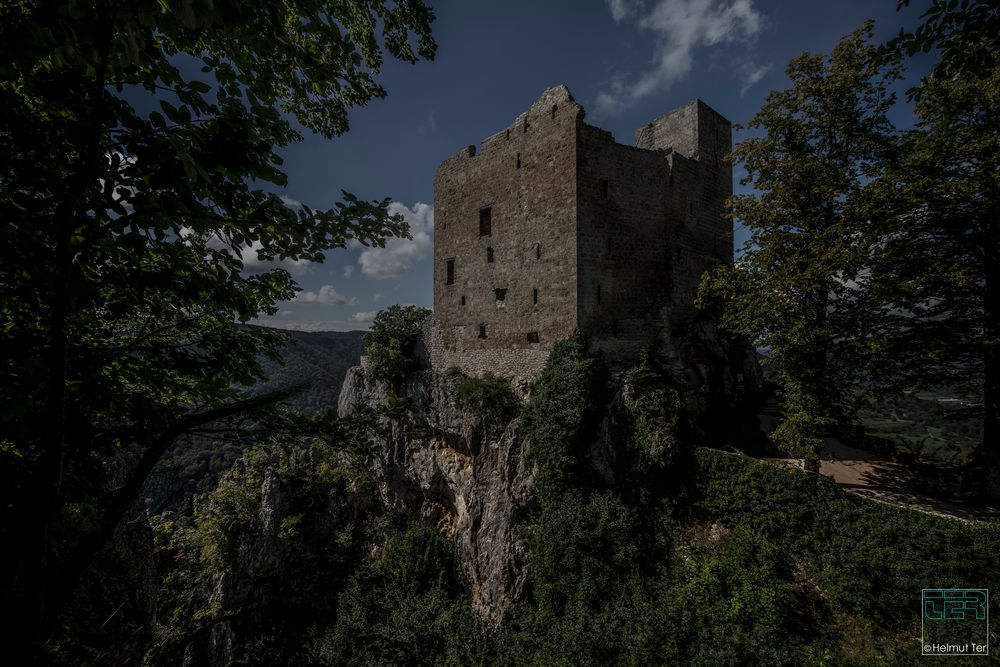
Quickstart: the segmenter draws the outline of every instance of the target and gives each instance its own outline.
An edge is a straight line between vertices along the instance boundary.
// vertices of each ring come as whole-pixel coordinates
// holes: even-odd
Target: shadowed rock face
[[[532,498],[533,479],[525,461],[526,446],[519,434],[518,421],[511,422],[497,440],[487,440],[484,419],[459,410],[453,396],[459,379],[423,370],[412,377],[403,392],[412,402],[406,418],[389,423],[391,434],[382,444],[379,462],[384,495],[390,503],[417,513],[423,520],[432,523],[453,540],[472,589],[473,609],[483,622],[498,627],[513,602],[521,596],[527,576],[528,537],[515,521],[519,509],[526,507]],[[367,381],[363,367],[353,368],[347,373],[338,405],[342,415],[349,414],[358,402],[371,407],[388,404],[384,386]]]
[[[456,405],[455,394],[461,378],[424,369],[414,374],[400,392],[410,402],[405,418],[385,422],[389,435],[381,444],[375,464],[387,502],[414,513],[452,539],[471,586],[474,610],[483,622],[496,627],[502,623],[513,602],[522,595],[528,575],[529,527],[520,520],[533,499],[534,475],[525,458],[530,446],[518,420],[511,421],[497,439],[486,437],[490,430],[482,417],[465,412]],[[680,396],[679,415],[687,432],[702,438],[712,436],[701,428],[714,409],[733,407],[760,388],[760,377],[752,351],[722,335],[708,324],[702,323],[662,334],[651,360]],[[615,416],[631,410],[628,387],[618,387],[597,427],[587,463],[610,487],[620,483],[621,453],[614,449],[630,436],[625,422]],[[371,408],[389,405],[385,386],[368,380],[363,366],[348,370],[337,407],[342,416],[350,415],[358,404]],[[681,447],[675,432],[654,433],[645,454],[657,468],[666,468],[678,460]]]

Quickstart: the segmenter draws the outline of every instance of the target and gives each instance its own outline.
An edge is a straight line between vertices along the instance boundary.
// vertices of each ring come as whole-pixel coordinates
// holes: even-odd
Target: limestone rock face
[[[527,506],[532,499],[533,479],[525,461],[526,445],[514,420],[496,440],[485,437],[488,430],[482,418],[465,413],[456,405],[454,397],[458,378],[429,371],[416,372],[401,393],[411,401],[405,418],[386,422],[391,434],[382,444],[379,465],[385,498],[391,503],[414,512],[437,527],[454,541],[461,564],[471,584],[474,610],[484,623],[499,626],[514,600],[521,595],[527,576],[528,537],[515,520],[518,510]],[[338,407],[342,415],[350,414],[359,402],[371,408],[389,403],[384,386],[368,381],[361,366],[347,372]]]

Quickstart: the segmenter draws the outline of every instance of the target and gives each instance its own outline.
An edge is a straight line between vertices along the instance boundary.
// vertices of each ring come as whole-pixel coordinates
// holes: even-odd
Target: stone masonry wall
[[[594,344],[612,359],[632,357],[650,346],[662,325],[659,309],[671,299],[670,263],[671,229],[668,208],[670,165],[663,152],[644,150],[616,143],[610,133],[585,125],[579,134],[577,183],[578,195],[577,245],[578,269],[578,317],[581,328],[591,336]]]
[[[732,167],[724,158],[731,150],[731,123],[700,100],[695,100],[637,129],[635,138],[637,147],[653,150],[668,151],[671,175],[668,202],[668,217],[671,223],[670,240],[670,253],[672,297],[664,311],[666,322],[674,326],[683,324],[695,314],[694,299],[703,273],[721,264],[732,262],[733,241],[732,220],[726,213],[725,201],[732,195]]]
[[[618,144],[609,132],[584,124],[584,111],[563,85],[551,88],[509,127],[483,141],[479,152],[472,146],[440,164],[435,180],[435,214],[434,319],[425,338],[433,367],[441,372],[454,365],[473,375],[487,372],[524,379],[538,376],[553,345],[579,326],[612,361],[626,362],[653,345],[661,330],[681,327],[694,319],[694,301],[702,273],[732,259],[732,221],[726,217],[725,202],[732,193],[732,170],[723,158],[731,149],[731,124],[698,99],[637,129],[635,147]],[[482,228],[488,210],[489,230]]]
[[[510,362],[533,370],[538,364],[529,360],[544,359],[554,343],[569,336],[576,326],[576,131],[583,111],[563,85],[549,90],[511,126],[483,141],[479,152],[473,146],[441,163],[435,179],[435,222],[434,306],[443,350],[469,373],[480,368],[511,376]],[[490,235],[481,235],[481,217],[489,209]],[[453,284],[448,284],[448,262],[453,262]]]
[[[431,367],[438,372],[444,372],[453,367],[461,368],[466,374],[480,376],[487,372],[514,380],[522,380],[537,377],[545,366],[550,350],[539,345],[534,346],[530,349],[492,349],[474,348],[462,349],[450,348],[444,344],[443,332],[433,315],[425,320],[422,330],[422,338]],[[518,382],[514,382],[515,389],[521,389]]]

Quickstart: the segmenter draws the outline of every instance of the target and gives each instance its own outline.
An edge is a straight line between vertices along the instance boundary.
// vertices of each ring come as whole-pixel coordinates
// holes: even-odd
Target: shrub
[[[456,391],[456,402],[461,409],[484,419],[486,436],[493,440],[501,434],[506,426],[515,416],[520,405],[518,399],[505,379],[487,373],[482,377],[467,377],[461,380]]]
[[[357,571],[340,600],[336,625],[322,633],[317,633],[306,649],[311,663],[326,665],[460,665],[483,664],[481,635],[472,618],[469,592],[459,569],[452,546],[432,528],[418,524],[413,524],[392,539],[383,557]]]
[[[537,467],[536,492],[542,506],[557,501],[570,484],[577,465],[590,441],[598,415],[596,408],[604,403],[607,387],[607,375],[602,363],[587,353],[587,339],[578,331],[554,346],[544,370],[532,389],[532,394],[524,414],[525,433],[530,441],[530,463]]]
[[[393,305],[379,313],[375,318],[371,330],[364,335],[368,360],[369,377],[373,380],[386,383],[392,389],[397,389],[418,366],[420,361],[414,356],[414,347],[419,338],[422,324],[432,311],[422,307]]]

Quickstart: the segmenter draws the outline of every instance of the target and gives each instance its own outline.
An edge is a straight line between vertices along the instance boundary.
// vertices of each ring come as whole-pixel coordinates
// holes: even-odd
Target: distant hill
[[[291,339],[284,349],[283,364],[267,360],[262,364],[267,381],[256,386],[255,391],[266,391],[307,381],[311,386],[303,392],[290,399],[289,404],[298,411],[315,413],[336,407],[340,389],[347,371],[350,367],[358,365],[361,356],[364,352],[363,331],[341,332],[306,332],[290,331]]]
[[[295,410],[308,413],[317,413],[336,407],[340,389],[348,368],[357,365],[364,351],[363,332],[306,332],[290,331],[290,340],[282,351],[282,363],[263,359],[262,366],[267,380],[253,387],[256,393],[305,382],[311,387],[289,400],[288,404]],[[145,488],[145,494],[151,511],[160,512],[168,510],[190,515],[192,495],[213,489],[220,475],[241,455],[243,445],[230,442],[222,442],[203,437],[183,438],[167,453],[154,470]]]

